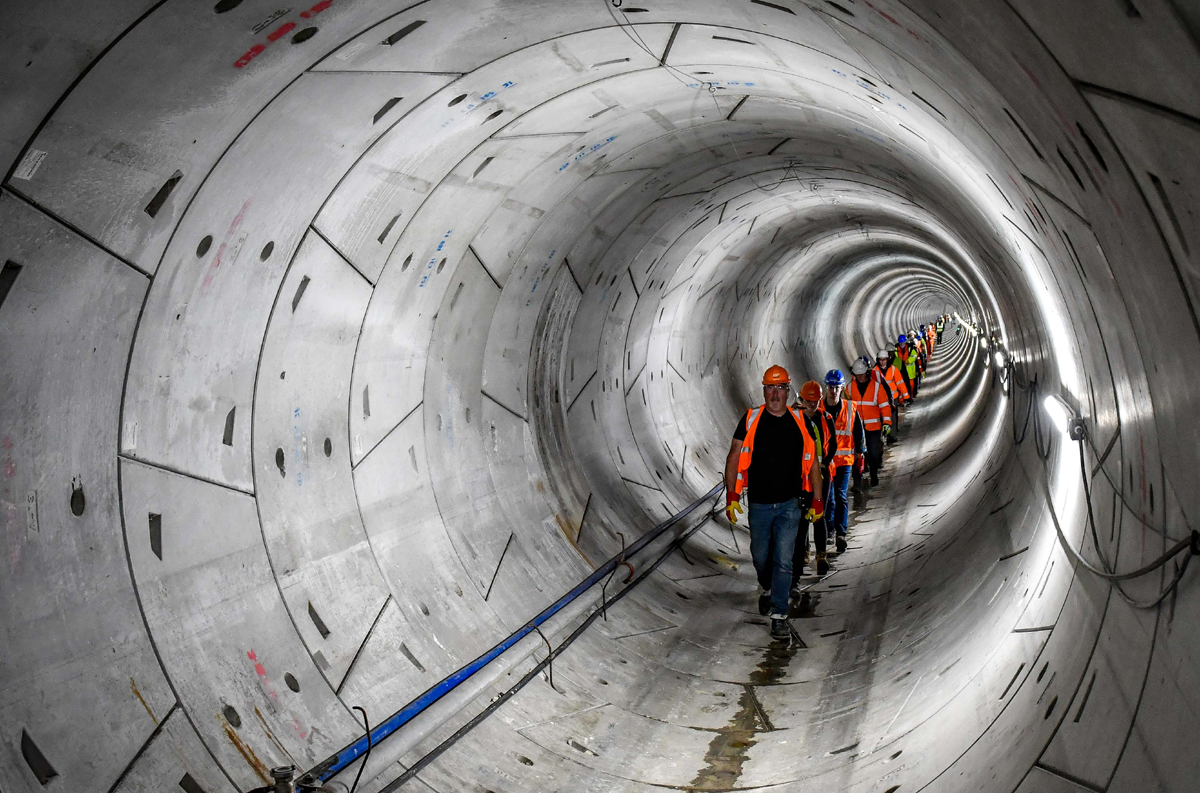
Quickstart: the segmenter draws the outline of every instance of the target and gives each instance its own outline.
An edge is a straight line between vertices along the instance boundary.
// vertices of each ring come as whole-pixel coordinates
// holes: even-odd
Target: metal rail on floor
[[[632,544],[612,557],[567,593],[507,637],[467,664],[432,686],[400,710],[383,720],[366,734],[311,769],[298,780],[299,789],[316,789],[369,752],[379,756],[381,742],[430,712],[434,706],[445,703],[452,693],[462,693],[466,688],[465,696],[454,697],[453,708],[426,722],[422,738],[476,697],[490,680],[483,680],[481,685],[463,686],[478,677],[487,667],[521,642],[539,635],[542,627],[553,618],[560,615],[586,592],[601,582],[629,559],[721,492],[724,484],[718,484],[687,507],[651,529]],[[388,751],[388,765],[400,759]]]

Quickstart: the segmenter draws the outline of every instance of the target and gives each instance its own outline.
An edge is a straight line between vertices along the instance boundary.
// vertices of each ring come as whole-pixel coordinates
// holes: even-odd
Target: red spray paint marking
[[[277,692],[267,676],[265,668],[262,663],[258,661],[255,651],[252,649],[247,652],[247,657],[254,662],[254,669],[264,690],[272,699],[281,711],[288,713],[291,718],[291,727],[300,739],[307,739],[308,733],[296,716],[281,703]]]
[[[268,41],[274,42],[285,35],[296,27],[296,24],[292,22],[287,22],[275,30],[268,34]]]
[[[234,64],[235,68],[241,68],[247,65],[259,54],[265,50],[265,45],[261,44],[255,44],[240,58]]]
[[[276,41],[296,27],[295,23],[288,22],[278,28],[268,35],[268,44],[256,43],[234,63],[234,68],[242,68],[246,66],[265,50],[268,45]],[[334,0],[322,0],[300,14],[301,18],[308,19],[329,8]]]
[[[206,294],[210,286],[221,263],[222,257],[227,247],[229,239],[232,237],[242,222],[245,213],[251,202],[248,198],[243,204],[237,215],[235,216],[227,233],[226,238],[220,245],[211,265],[205,276],[201,289],[201,295]]]
[[[328,8],[332,5],[333,0],[323,0],[311,8],[299,14],[302,18],[307,19],[315,15]]]

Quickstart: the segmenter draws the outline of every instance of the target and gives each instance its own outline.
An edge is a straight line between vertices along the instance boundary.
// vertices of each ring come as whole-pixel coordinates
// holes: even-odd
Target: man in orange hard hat
[[[832,419],[822,408],[822,388],[816,381],[809,380],[800,388],[797,405],[800,409],[810,433],[814,437],[820,458],[820,470],[824,472],[832,470],[833,461],[837,451],[835,430]],[[823,512],[823,500],[817,499],[822,509],[808,509],[801,522],[793,562],[793,595],[796,589],[798,580],[805,565],[809,564],[809,526],[812,525],[812,535],[817,547],[823,550],[817,553],[814,565],[816,574],[823,576],[829,572],[828,560],[823,551],[827,547],[826,527]],[[813,492],[806,492],[801,498],[803,508],[805,500],[814,501]]]
[[[791,387],[790,377],[783,367],[776,365],[768,368],[763,378],[764,404],[748,410],[736,429],[727,458],[725,471],[726,513],[731,523],[737,523],[737,515],[743,512],[741,501],[749,488],[749,526],[751,537],[751,552],[760,587],[759,612],[770,616],[772,638],[787,639],[790,634],[787,618],[793,559],[802,512],[800,497],[808,489],[814,494],[823,494],[820,460],[815,441],[799,411],[788,406]],[[810,519],[824,510],[819,495],[808,509]]]

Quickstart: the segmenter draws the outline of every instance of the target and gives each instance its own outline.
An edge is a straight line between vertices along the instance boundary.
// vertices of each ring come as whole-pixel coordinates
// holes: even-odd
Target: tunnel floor
[[[554,688],[545,672],[420,775],[435,789],[489,789],[515,783],[539,790],[840,790],[862,777],[874,780],[904,773],[904,736],[914,725],[898,719],[922,682],[939,674],[895,674],[887,660],[911,639],[906,613],[921,585],[911,583],[934,553],[924,548],[939,514],[922,509],[930,493],[918,481],[954,461],[932,456],[930,427],[944,418],[941,396],[966,374],[956,356],[966,344],[948,343],[931,359],[920,397],[905,411],[899,442],[886,448],[879,485],[852,495],[847,551],[837,556],[830,541],[831,572],[820,577],[807,565],[790,609],[791,640],[771,640],[768,620],[757,613],[757,590],[746,527],[708,521],[702,528],[704,542],[685,544],[645,585],[658,593],[620,603],[553,664]],[[499,756],[489,747],[509,746],[512,767],[485,766],[474,758]]]

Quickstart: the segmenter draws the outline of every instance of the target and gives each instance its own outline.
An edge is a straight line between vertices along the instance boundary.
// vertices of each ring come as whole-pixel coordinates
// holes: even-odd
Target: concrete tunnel
[[[699,506],[510,651],[420,727],[416,718],[323,781],[332,790],[388,791],[986,791],[1032,793],[1200,790],[1200,569],[1188,570],[1200,508],[1196,298],[1200,287],[1200,10],[1184,0],[400,0],[52,1],[5,6],[0,71],[0,425],[5,552],[0,650],[0,791],[232,793],[268,785],[272,767],[316,768],[517,630],[657,524]],[[942,313],[955,315],[875,488],[854,500],[850,546],[823,580],[807,576],[788,642],[772,642],[758,612],[746,530],[710,513],[733,429],[770,363],[786,365],[799,385]],[[1082,420],[1082,441],[1061,430],[1067,416]]]

